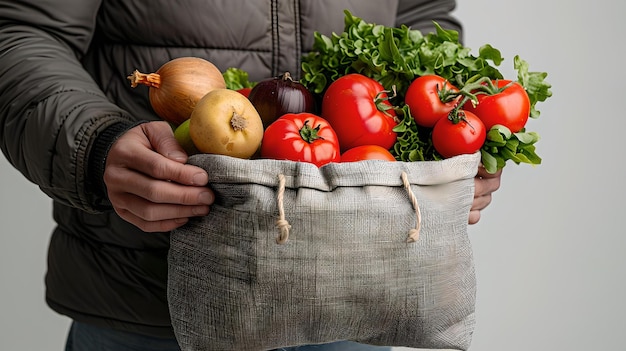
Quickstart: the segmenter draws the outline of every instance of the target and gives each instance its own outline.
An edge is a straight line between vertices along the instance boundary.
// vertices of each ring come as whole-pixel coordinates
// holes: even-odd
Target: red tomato
[[[472,154],[479,150],[485,142],[486,136],[486,130],[484,125],[480,119],[474,114],[468,111],[459,111],[462,117],[457,120],[456,122],[448,118],[443,118],[438,121],[433,128],[432,135],[433,146],[444,158],[448,158],[463,154]]]
[[[261,146],[261,157],[266,158],[297,161],[313,163],[319,167],[330,162],[340,162],[340,156],[339,145],[336,133],[325,119],[310,113],[289,113],[283,115],[266,128]]]
[[[341,162],[352,162],[366,160],[371,160],[375,159],[377,160],[396,161],[395,157],[391,153],[390,151],[380,146],[376,145],[362,145],[350,149],[344,152],[341,156]]]
[[[530,114],[530,100],[525,90],[519,83],[508,80],[498,80],[493,82],[497,87],[503,90],[492,95],[477,94],[478,104],[474,107],[470,101],[464,105],[464,109],[477,115],[483,122],[487,130],[490,130],[494,125],[499,124],[508,128],[514,133],[518,132],[525,126]],[[507,86],[510,82],[512,84]]]
[[[247,87],[245,88],[241,88],[236,91],[247,97],[249,97],[250,93],[252,89],[251,87]]]
[[[383,86],[375,80],[360,74],[349,74],[339,78],[330,84],[323,98],[321,116],[326,119],[337,133],[342,151],[361,145],[379,145],[389,150],[396,141],[397,136],[393,129],[397,124],[394,111]]]
[[[418,125],[432,128],[436,123],[440,119],[448,116],[460,98],[456,94],[459,90],[445,79],[436,75],[426,75],[417,78],[410,84],[405,95],[405,102],[409,107],[412,116]]]

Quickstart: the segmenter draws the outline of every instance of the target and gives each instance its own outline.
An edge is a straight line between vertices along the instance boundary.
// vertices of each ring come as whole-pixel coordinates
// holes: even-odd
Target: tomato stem
[[[398,123],[400,122],[398,118],[387,111],[392,110],[396,111],[397,107],[390,103],[389,101],[397,96],[397,90],[394,84],[391,91],[387,90],[380,91],[375,97],[374,102],[378,110],[384,113],[386,116],[391,117]],[[393,95],[389,95],[390,92]]]
[[[437,93],[440,101],[445,104],[457,100],[462,100],[459,105],[464,105],[468,101],[472,101],[472,104],[476,105],[478,102],[476,95],[476,91],[481,91],[485,89],[485,84],[493,84],[488,78],[484,77],[483,78],[471,81],[464,85],[462,89],[449,89],[447,86],[449,82],[446,79],[441,87],[437,83]],[[464,99],[460,99],[461,96]]]
[[[498,87],[497,80],[493,80],[488,77],[483,77],[479,79],[472,81],[464,86],[460,91],[459,94],[470,98],[474,106],[479,103],[475,95],[494,95],[500,93],[510,86],[513,82],[509,83],[502,87]]]
[[[467,119],[465,113],[465,111],[461,109],[464,104],[471,99],[468,96],[464,97],[460,103],[456,104],[454,108],[452,109],[448,115],[448,119],[454,124],[458,124],[462,121],[466,123],[472,130],[476,131],[476,129]]]
[[[306,142],[310,144],[319,139],[324,139],[323,137],[319,136],[318,132],[319,133],[321,126],[319,123],[317,127],[313,128],[308,125],[309,121],[310,120],[306,120],[304,123],[303,127],[300,129],[299,133],[302,139]]]
[[[438,96],[441,102],[445,104],[446,103],[453,101],[458,98],[461,94],[457,91],[452,89],[447,88],[449,81],[445,80],[442,86],[440,87],[438,83],[436,87]]]
[[[465,111],[461,108],[469,101],[476,97],[467,95],[462,98],[455,106],[448,115],[448,119],[454,124],[464,121],[473,129],[475,129],[471,124],[465,117]]]

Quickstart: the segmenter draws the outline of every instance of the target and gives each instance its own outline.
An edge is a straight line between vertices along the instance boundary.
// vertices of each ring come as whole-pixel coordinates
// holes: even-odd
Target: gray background
[[[460,0],[456,13],[466,27],[466,45],[476,50],[487,42],[500,49],[507,60],[501,67],[506,76],[512,74],[512,57],[517,54],[530,63],[532,70],[549,72],[548,80],[553,84],[554,97],[538,106],[543,115],[527,127],[543,136],[537,151],[545,160],[542,166],[511,165],[506,168],[502,186],[480,223],[469,228],[475,251],[478,282],[477,325],[472,350],[488,351],[503,350],[623,350],[623,333],[626,328],[626,304],[623,299],[626,280],[622,270],[626,266],[624,229],[618,219],[625,216],[621,202],[626,192],[624,172],[620,165],[623,155],[626,120],[622,111],[625,76],[622,49],[626,28],[622,18],[626,8],[622,1],[560,1]],[[0,158],[0,313],[0,349],[13,351],[62,350],[69,321],[45,307],[43,282],[47,244],[52,226],[50,201],[11,167],[4,158]]]

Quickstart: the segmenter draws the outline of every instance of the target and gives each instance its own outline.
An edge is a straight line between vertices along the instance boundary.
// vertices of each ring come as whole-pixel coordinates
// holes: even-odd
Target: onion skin
[[[149,92],[150,104],[154,111],[160,118],[177,126],[189,118],[197,102],[209,92],[215,89],[222,89],[226,87],[224,79],[218,68],[212,63],[204,59],[196,57],[179,57],[171,60],[162,65],[155,73],[146,74],[136,71],[128,77],[132,87],[142,84],[150,87]]]
[[[288,113],[300,113],[305,112],[312,113],[316,113],[316,101],[314,95],[302,84],[292,79],[290,72],[285,72],[283,75],[261,81],[252,88],[248,97],[259,113],[263,122],[265,128],[281,116]]]

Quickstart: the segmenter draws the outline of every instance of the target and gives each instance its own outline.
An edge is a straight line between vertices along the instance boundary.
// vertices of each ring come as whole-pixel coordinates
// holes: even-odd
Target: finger
[[[113,185],[109,190],[109,197],[113,200],[119,200],[114,196],[118,193],[124,194],[125,193],[132,194],[153,203],[191,205],[211,205],[215,199],[213,193],[210,188],[204,187],[192,187],[172,182],[155,179],[133,170],[121,168],[122,169],[112,169],[105,172],[105,182]]]
[[[117,198],[115,202],[120,205],[114,206],[115,211],[123,218],[128,221],[147,231],[159,231],[164,230],[164,224],[168,226],[184,223],[190,217],[204,216],[208,214],[210,210],[209,205],[195,205],[159,204],[152,203],[132,194],[117,194]]]
[[[473,200],[472,205],[470,210],[474,211],[475,210],[479,211],[483,210],[488,207],[492,200],[492,196],[493,195],[489,194],[481,196],[477,197],[476,196]]]
[[[188,156],[183,149],[179,142],[175,139],[173,130],[167,122],[160,121],[142,125],[142,129],[144,132],[150,143],[156,152],[170,159],[180,163],[186,163]]]
[[[168,180],[182,184],[200,186],[206,185],[208,181],[208,176],[202,168],[184,164],[188,156],[181,151],[182,155],[176,156],[180,148],[168,124],[161,122],[152,122],[143,124],[128,131],[113,144],[107,158],[107,167],[112,166],[133,169],[157,179]]]
[[[205,186],[208,182],[208,176],[205,170],[199,167],[180,163],[167,158],[160,154],[152,151],[146,148],[125,148],[124,145],[120,145],[115,151],[117,156],[113,162],[118,163],[110,165],[120,168],[124,168],[131,169],[149,176],[156,179],[172,181],[181,184],[199,186]]]
[[[472,203],[468,220],[468,224],[474,224],[478,223],[481,217],[481,211],[488,207],[492,200],[492,195],[493,194],[489,193],[481,196],[475,196]]]
[[[480,220],[481,216],[481,212],[477,210],[473,210],[469,212],[468,224],[472,225],[478,223]]]
[[[484,166],[485,165],[480,164],[478,168],[477,177],[486,178],[500,178],[502,173],[503,169],[498,170],[494,173],[489,173]]]
[[[116,209],[117,214],[126,221],[134,225],[140,229],[145,232],[168,232],[173,230],[185,224],[189,221],[189,218],[182,218],[172,219],[157,221],[147,221],[141,218],[136,216],[130,212],[126,210],[120,210]]]
[[[477,174],[475,178],[474,197],[468,220],[469,225],[478,223],[481,217],[481,211],[488,207],[492,200],[492,193],[499,189],[501,182],[502,169],[501,169],[494,173],[489,173],[481,163],[478,169]]]
[[[475,187],[474,191],[475,193],[474,197],[490,194],[498,190],[501,184],[500,176],[494,177],[484,177],[476,176],[475,179]]]
[[[482,166],[479,166],[477,174],[476,173],[476,178],[483,179],[500,179],[502,174],[502,169],[500,169],[494,173],[490,173],[486,170],[484,166],[480,165]]]

